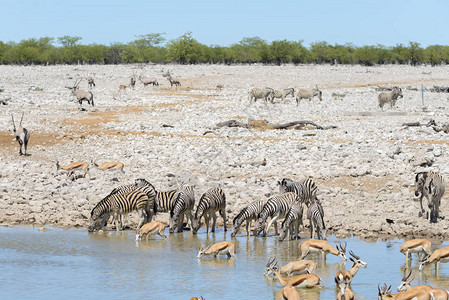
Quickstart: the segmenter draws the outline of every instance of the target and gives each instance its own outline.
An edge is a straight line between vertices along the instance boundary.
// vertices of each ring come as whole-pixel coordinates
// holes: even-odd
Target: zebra
[[[318,239],[321,239],[326,240],[326,227],[324,221],[324,211],[322,206],[320,202],[316,197],[315,199],[310,205],[308,208],[307,214],[307,218],[308,218],[310,222],[310,226],[311,238],[315,238],[315,232],[316,234]]]
[[[386,103],[390,103],[390,108],[393,108],[396,104],[397,99],[399,98],[403,98],[402,89],[397,86],[392,87],[392,91],[388,93],[384,92],[379,94],[378,97],[378,102],[379,106],[383,111],[383,107]]]
[[[193,234],[197,234],[197,232],[201,225],[201,217],[205,216],[204,217],[207,229],[207,233],[209,233],[209,221],[212,216],[213,219],[212,232],[215,232],[215,225],[217,217],[215,213],[218,211],[223,219],[224,227],[224,231],[227,231],[226,222],[226,198],[225,194],[221,188],[217,187],[209,190],[203,194],[196,209],[194,216],[192,220],[192,230]]]
[[[268,100],[272,101],[273,93],[274,95],[274,90],[271,88],[266,87],[264,88],[252,88],[249,92],[249,99],[250,101],[249,105],[253,104],[252,103],[253,98],[254,100],[255,103],[257,99],[265,99],[265,100],[267,104]]]
[[[430,212],[430,217],[428,211],[426,215],[426,219],[430,219],[430,222],[436,223],[439,216],[439,208],[441,203],[441,199],[445,192],[445,186],[444,181],[442,177],[439,173],[428,171],[430,172],[420,172],[416,174],[415,179],[415,196],[420,196],[420,204],[421,210],[419,213],[420,218],[425,211],[423,207],[422,202],[423,197],[426,197],[428,201],[428,205]]]
[[[192,228],[192,211],[194,207],[194,201],[195,203],[194,194],[194,190],[192,186],[182,186],[178,191],[175,198],[173,202],[172,208],[170,210],[170,216],[169,221],[170,227],[168,232],[173,233],[176,227],[178,232],[182,232],[183,228],[184,215],[186,215],[187,223],[190,219],[190,224]]]
[[[164,192],[157,191],[156,194],[156,203],[158,212],[170,212],[173,207],[173,202],[174,204],[176,193],[177,195],[177,190],[175,189],[176,190],[162,191]]]
[[[147,216],[146,210],[149,202],[149,198],[145,192],[140,190],[135,190],[127,193],[122,193],[110,194],[103,199],[92,209],[91,214],[90,224],[87,231],[91,232],[95,230],[100,230],[105,225],[111,214],[113,215],[113,223],[115,223],[116,230],[119,231],[120,229],[119,223],[122,222],[123,214],[129,213],[137,209],[139,216],[139,222],[137,226],[136,233],[145,222],[146,222]]]
[[[255,236],[259,235],[262,230],[263,232],[263,236],[266,236],[266,234],[271,225],[274,223],[276,235],[278,234],[277,225],[277,220],[281,217],[285,217],[292,204],[301,202],[298,195],[292,192],[288,192],[281,195],[277,195],[269,198],[258,217],[255,227],[253,231],[253,235]],[[266,228],[264,225],[269,216],[271,219]]]
[[[282,223],[280,232],[279,241],[283,241],[285,238],[288,232],[290,232],[290,237],[291,239],[293,235],[293,239],[299,239],[299,227],[302,222],[303,211],[303,207],[302,203],[294,203],[290,208],[283,222]],[[293,234],[294,231],[294,236]]]
[[[278,181],[279,189],[279,193],[293,192],[297,194],[300,198],[303,203],[307,206],[309,206],[309,204],[316,196],[318,189],[316,183],[310,178],[306,178],[296,182],[288,178],[284,178],[280,181]]]
[[[249,228],[251,224],[252,220],[257,219],[258,214],[259,215],[263,208],[266,202],[263,200],[258,200],[253,202],[241,210],[237,216],[233,219],[233,229],[230,237],[234,237],[239,231],[241,225],[245,220],[246,222],[246,228],[247,236],[251,235],[250,234]]]
[[[290,95],[293,97],[294,97],[294,88],[286,88],[288,89],[278,90],[274,90],[274,91],[271,102],[273,103],[275,98],[281,98],[281,102],[284,102],[286,97]]]
[[[296,98],[297,106],[298,106],[301,99],[309,99],[310,102],[312,98],[316,96],[318,97],[321,102],[322,100],[322,91],[321,91],[317,89],[307,90],[303,89],[299,89],[297,93]]]

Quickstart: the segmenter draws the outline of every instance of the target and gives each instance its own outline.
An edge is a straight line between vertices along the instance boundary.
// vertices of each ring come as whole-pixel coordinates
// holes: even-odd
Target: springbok
[[[19,155],[23,155],[27,156],[27,146],[30,136],[30,134],[28,130],[23,127],[22,126],[22,122],[24,114],[23,112],[22,115],[18,128],[16,128],[14,118],[12,114],[11,114],[13,125],[13,129],[15,137],[13,140],[16,140],[19,144],[20,146],[19,151]],[[22,152],[22,145],[24,145],[24,147],[25,153]]]
[[[126,175],[124,171],[123,172],[124,165],[123,163],[118,161],[106,162],[99,165],[94,161],[92,161],[92,164],[98,169],[102,170],[104,174],[105,174],[107,170],[114,168],[115,168],[119,171],[124,175]]]
[[[312,274],[315,272],[317,264],[312,260],[301,260],[297,261],[293,261],[279,268],[280,273],[286,274],[290,276],[294,273],[303,273]],[[269,275],[273,273],[274,273],[274,268],[277,264],[275,258],[268,260],[264,274],[265,275]]]
[[[414,239],[404,242],[404,243],[400,248],[400,252],[404,254],[406,257],[406,265],[408,265],[408,260],[410,259],[411,261],[411,254],[414,253],[418,253],[419,256],[421,253],[425,253],[426,255],[430,255],[432,251],[431,250],[431,242],[427,239]]]
[[[147,240],[150,233],[154,233],[164,238],[165,239],[167,238],[164,233],[166,226],[165,224],[161,222],[154,221],[152,222],[147,223],[140,228],[139,233],[136,234],[136,241],[141,241],[145,236]]]
[[[86,173],[89,177],[89,181],[91,178],[89,171],[89,164],[85,162],[79,162],[81,161],[75,162],[73,162],[68,165],[64,166],[59,165],[59,161],[56,161],[56,165],[57,171],[62,170],[67,172],[67,177],[68,177],[72,174],[74,170],[81,168],[84,172],[86,176]]]
[[[234,256],[232,257],[236,258],[235,251],[235,245],[233,242],[227,241],[223,241],[214,244],[211,246],[205,249],[201,246],[198,253],[197,257],[198,259],[205,255],[209,255],[213,253],[214,257],[217,257],[219,253],[223,251],[228,257]]]
[[[282,299],[287,300],[300,300],[300,297],[298,292],[294,287],[290,286],[285,286],[282,290]]]
[[[126,89],[130,86],[124,85],[120,85],[119,87],[119,91],[123,90],[126,91]]]
[[[71,90],[73,95],[75,96],[79,103],[81,108],[82,102],[82,101],[86,101],[93,106],[94,106],[94,100],[92,92],[90,92],[82,90],[79,89],[79,85],[82,80],[82,78],[76,80],[74,86],[72,87],[65,87]]]
[[[298,275],[291,277],[286,278],[282,277],[279,270],[277,266],[273,266],[276,277],[282,286],[294,286],[300,288],[304,288],[304,287],[308,288],[312,287],[319,286],[322,281],[320,277],[318,275],[314,274],[304,274]]]
[[[345,254],[347,245],[345,241],[345,247],[340,242],[340,246],[337,245],[336,248],[332,247],[328,241],[324,240],[310,239],[305,241],[300,244],[301,255],[300,260],[307,256],[311,252],[321,252],[323,256],[323,260],[326,261],[326,255],[329,253],[339,257],[344,261],[348,261]]]
[[[337,287],[340,288],[341,293],[344,294],[344,291],[341,284],[343,282],[347,282],[347,285],[351,283],[353,278],[356,274],[360,268],[365,268],[367,267],[367,263],[363,262],[360,258],[360,257],[356,255],[351,251],[350,250],[350,255],[351,255],[350,259],[353,263],[353,265],[350,270],[340,270],[336,273],[335,278],[335,282],[337,283],[338,281]]]
[[[350,287],[350,282],[348,278],[342,277],[335,277],[335,283],[338,288],[337,295],[337,300],[353,300],[354,298],[354,294]]]
[[[435,299],[432,293],[426,291],[422,289],[413,289],[409,291],[405,291],[401,292],[395,294],[391,293],[391,284],[387,289],[387,285],[384,283],[382,287],[382,290],[378,285],[378,299],[381,300],[387,299],[390,300],[396,299],[397,300],[430,300]]]
[[[421,262],[419,266],[419,271],[422,271],[427,264],[435,263],[437,274],[439,271],[439,267],[440,261],[444,262],[448,262],[449,260],[449,246],[443,248],[437,249],[430,255],[427,255]]]
[[[448,300],[449,298],[449,292],[443,289],[433,288],[432,286],[426,285],[411,287],[410,283],[413,279],[413,277],[411,277],[411,270],[407,275],[407,268],[404,272],[403,277],[401,283],[397,288],[398,292],[404,291],[408,291],[417,289],[421,289],[427,292],[432,293],[435,300]]]

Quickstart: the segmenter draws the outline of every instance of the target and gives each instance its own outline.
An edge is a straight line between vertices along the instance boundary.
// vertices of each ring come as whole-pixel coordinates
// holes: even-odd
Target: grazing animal
[[[335,277],[336,287],[339,288],[341,293],[344,294],[344,291],[343,286],[349,285],[352,281],[352,280],[360,268],[365,268],[367,267],[367,263],[363,262],[360,258],[360,257],[356,255],[351,251],[349,251],[350,255],[351,255],[350,259],[353,263],[353,264],[350,270],[340,270],[336,273]],[[342,283],[346,284],[342,285]]]
[[[299,245],[301,252],[300,259],[304,259],[310,252],[320,252],[323,256],[323,260],[326,260],[326,255],[329,253],[339,257],[344,261],[348,261],[345,254],[347,245],[345,241],[345,247],[340,242],[340,246],[337,245],[336,248],[332,247],[329,242],[324,240],[310,239],[303,242]]]
[[[177,88],[181,86],[181,84],[179,80],[172,77],[171,76],[170,74],[168,77],[167,75],[167,78],[170,83],[170,84],[172,88],[174,84],[176,88]]]
[[[406,265],[408,265],[408,260],[411,259],[411,254],[414,253],[429,255],[431,254],[431,243],[432,242],[427,239],[414,239],[404,242],[404,243],[400,248],[400,252],[406,256]]]
[[[292,286],[284,286],[282,290],[282,299],[287,300],[300,300],[300,297],[298,291]]]
[[[419,267],[419,271],[422,271],[427,264],[435,263],[436,269],[436,274],[437,272],[438,274],[439,270],[440,261],[444,262],[448,262],[449,260],[449,246],[446,247],[434,250],[434,252],[430,255],[426,255],[422,261],[420,263]]]
[[[435,299],[432,293],[430,293],[422,289],[413,289],[409,291],[405,291],[401,292],[395,294],[391,293],[391,285],[387,288],[386,284],[384,282],[382,289],[378,286],[378,299],[381,300],[386,300],[384,299],[393,300],[431,300]]]
[[[159,84],[157,80],[158,79],[152,78],[151,78],[139,76],[139,80],[143,83],[144,87],[145,87],[150,84],[152,84],[154,86],[159,86]]]
[[[233,220],[233,227],[231,235],[233,238],[238,233],[241,225],[245,220],[246,222],[246,228],[247,236],[251,235],[250,234],[249,228],[253,220],[257,220],[257,216],[259,215],[262,210],[264,205],[265,205],[265,201],[263,200],[258,200],[253,202],[246,207],[242,209],[239,213]]]
[[[254,236],[258,236],[262,230],[263,232],[263,236],[265,236],[271,225],[274,223],[275,231],[276,235],[278,234],[277,225],[277,220],[286,216],[290,208],[294,203],[300,203],[298,196],[294,193],[289,192],[284,194],[271,197],[264,206],[261,213],[259,215],[255,227],[253,231]],[[265,223],[269,216],[272,218],[265,229]]]
[[[68,165],[64,166],[59,165],[59,161],[56,161],[56,171],[62,170],[66,172],[67,172],[67,177],[68,177],[72,174],[74,170],[79,169],[81,168],[84,172],[85,176],[87,174],[89,177],[89,181],[91,178],[91,176],[89,172],[89,165],[87,162],[83,162],[77,161],[79,162],[73,162]]]
[[[96,86],[94,80],[94,78],[93,77],[89,77],[87,78],[88,84],[88,88],[91,89],[95,87]]]
[[[429,221],[436,223],[439,217],[439,209],[441,202],[441,200],[445,192],[445,186],[443,178],[439,173],[433,172],[418,172],[415,177],[415,196],[420,196],[420,202],[421,210],[418,216],[422,216],[425,212],[422,203],[423,196],[428,200],[428,207],[430,211],[430,216],[428,212],[425,217],[431,220]]]
[[[79,103],[81,108],[82,102],[82,101],[86,101],[93,106],[94,106],[94,98],[92,92],[88,91],[81,90],[79,89],[79,85],[82,80],[83,79],[78,79],[80,80],[76,80],[75,83],[73,87],[66,87],[71,90],[73,95],[75,96]]]
[[[306,288],[315,287],[320,285],[322,281],[320,277],[318,275],[312,274],[304,274],[298,275],[291,277],[285,278],[281,276],[279,269],[277,266],[273,266],[274,272],[280,284],[285,287],[286,286],[294,286],[300,288]]]
[[[282,223],[280,231],[279,241],[283,241],[287,235],[288,231],[290,235],[290,239],[299,239],[299,227],[302,222],[303,211],[303,207],[302,203],[294,203],[290,208],[283,222]]]
[[[123,90],[126,91],[126,89],[130,86],[124,85],[120,85],[119,87],[119,91]]]
[[[302,203],[303,203],[308,207],[310,202],[315,199],[318,189],[316,183],[310,178],[306,178],[296,182],[288,178],[284,178],[280,181],[278,181],[279,189],[279,193],[293,192],[297,194],[300,198]]]
[[[195,200],[194,195],[194,190],[192,186],[181,186],[178,190],[176,195],[171,209],[170,210],[170,216],[169,221],[170,227],[169,232],[173,233],[176,227],[178,232],[182,232],[183,227],[184,214],[189,222],[190,220],[190,225],[192,228],[192,211],[194,207]]]
[[[204,216],[205,221],[207,229],[207,233],[209,233],[209,221],[211,217],[213,219],[212,230],[210,231],[215,232],[216,217],[216,212],[218,211],[223,219],[224,231],[227,231],[226,218],[226,198],[225,194],[221,188],[217,187],[209,190],[205,193],[204,193],[200,199],[193,218],[192,221],[192,233],[196,235],[201,225],[201,218]]]
[[[126,175],[123,169],[124,168],[124,164],[123,163],[118,161],[108,162],[103,163],[99,165],[94,161],[92,161],[92,164],[98,169],[102,170],[104,174],[105,174],[107,170],[115,168],[119,171],[124,175]]]
[[[397,99],[399,98],[403,98],[402,89],[396,86],[392,87],[392,91],[388,93],[384,92],[380,93],[378,96],[378,102],[379,106],[383,111],[383,107],[386,103],[390,103],[390,108],[393,108],[396,104]]]
[[[19,144],[20,148],[19,149],[19,155],[23,155],[27,156],[27,147],[30,136],[30,134],[28,130],[23,127],[22,126],[22,122],[24,114],[23,112],[22,115],[18,128],[16,128],[13,115],[11,114],[13,126],[13,129],[15,137],[14,140],[16,140]],[[22,149],[22,144],[24,147],[25,152],[23,154]]]
[[[90,224],[87,230],[90,232],[101,229],[105,224],[111,214],[113,215],[113,222],[115,225],[117,231],[119,231],[121,227],[123,215],[131,212],[135,210],[138,212],[139,218],[139,222],[137,226],[136,233],[138,233],[140,228],[145,222],[147,219],[147,214],[146,212],[148,204],[148,197],[146,193],[140,190],[136,190],[128,193],[118,194],[110,194],[103,199],[95,206],[91,212]]]
[[[249,99],[249,105],[251,105],[254,98],[254,103],[255,103],[257,99],[264,99],[266,104],[268,101],[272,101],[273,93],[274,95],[274,90],[271,88],[266,87],[264,88],[253,88],[250,90],[248,95]]]
[[[326,227],[324,221],[324,211],[322,206],[320,202],[316,197],[315,200],[311,202],[307,212],[307,218],[309,219],[310,223],[310,228],[311,238],[315,238],[315,234],[316,234],[318,239],[321,239],[326,240]]]
[[[441,289],[436,289],[429,285],[425,285],[412,287],[410,283],[413,279],[413,277],[411,277],[411,270],[407,275],[407,268],[404,272],[403,277],[401,283],[398,287],[397,290],[399,292],[405,291],[409,291],[413,289],[421,289],[427,292],[431,292],[433,295],[435,300],[448,300],[449,298],[449,293],[447,290]]]
[[[296,261],[293,261],[279,268],[280,273],[286,274],[290,276],[294,273],[303,273],[312,274],[315,272],[317,264],[312,260],[300,260]],[[269,276],[267,275],[273,274],[275,270],[274,268],[277,264],[275,258],[268,260],[264,274],[265,275]]]
[[[280,98],[281,100],[281,102],[285,102],[285,98],[290,95],[293,97],[294,97],[294,88],[286,88],[288,89],[278,90],[274,90],[274,92],[271,101],[273,103],[275,98]]]
[[[164,231],[166,226],[165,224],[161,222],[154,221],[145,224],[141,227],[139,231],[136,235],[136,241],[141,241],[145,236],[147,240],[150,233],[154,233],[164,238],[164,239],[168,238],[164,235]]]
[[[296,96],[297,107],[299,104],[301,99],[309,99],[310,102],[313,97],[318,97],[321,102],[322,100],[322,91],[321,91],[317,89],[308,90],[304,89],[299,89]]]
[[[204,256],[204,255],[208,255],[213,254],[215,258],[216,257],[218,256],[220,252],[224,252],[230,259],[231,256],[235,258],[236,257],[235,252],[235,245],[233,242],[227,241],[223,241],[214,244],[211,246],[205,249],[201,246],[198,253],[197,257],[198,259]]]

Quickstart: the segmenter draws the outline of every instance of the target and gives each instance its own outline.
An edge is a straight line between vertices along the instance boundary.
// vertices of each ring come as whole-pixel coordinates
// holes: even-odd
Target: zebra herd
[[[254,102],[254,103],[259,99],[264,99],[267,104],[269,100],[272,104],[276,98],[281,99],[282,102],[284,102],[286,97],[290,95],[296,99],[297,107],[299,104],[301,99],[309,99],[309,102],[313,97],[317,96],[321,102],[322,100],[322,92],[318,88],[309,90],[303,89],[299,89],[295,98],[295,92],[294,88],[289,88],[281,90],[274,90],[273,88],[266,87],[262,88],[253,88],[250,90],[248,95],[249,99],[249,106]]]
[[[123,216],[135,210],[138,214],[139,220],[136,231],[138,232],[142,225],[150,221],[154,215],[160,212],[170,212],[170,233],[183,231],[184,215],[190,224],[193,234],[196,234],[201,226],[201,219],[204,218],[208,234],[210,230],[210,220],[212,219],[211,232],[215,231],[217,212],[222,216],[225,231],[227,230],[226,219],[226,195],[220,187],[213,188],[207,191],[202,195],[194,212],[195,199],[194,194],[194,187],[183,185],[177,189],[163,192],[156,191],[155,187],[144,179],[136,179],[134,184],[120,186],[114,189],[92,209],[90,223],[87,231],[99,230],[105,226],[108,220],[112,215],[112,223],[118,231],[124,228]],[[265,236],[272,223],[278,235],[277,220],[284,218],[281,227],[279,241],[284,240],[288,233],[293,240],[299,237],[299,226],[302,222],[304,205],[307,209],[307,215],[310,222],[312,238],[317,234],[318,238],[326,239],[326,227],[324,223],[324,214],[322,206],[316,196],[317,190],[316,182],[309,178],[296,182],[290,179],[285,178],[278,182],[280,194],[270,197],[267,201],[259,200],[252,203],[240,211],[234,219],[232,232],[231,236],[235,236],[239,231],[241,224],[246,221],[246,231],[249,236],[249,227],[253,219],[257,221],[253,232],[256,237],[261,233]],[[271,218],[267,226],[265,227],[268,218]]]

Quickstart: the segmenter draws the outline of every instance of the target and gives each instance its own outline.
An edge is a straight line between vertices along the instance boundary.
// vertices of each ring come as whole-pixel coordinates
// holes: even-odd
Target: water
[[[43,232],[31,227],[18,226],[11,228],[0,228],[0,299],[59,299],[63,298],[94,299],[188,299],[192,296],[202,296],[206,299],[232,299],[236,298],[255,299],[279,299],[282,286],[278,282],[262,275],[269,256],[277,258],[281,266],[299,257],[298,241],[278,242],[272,235],[266,238],[239,236],[235,239],[237,259],[229,259],[225,257],[196,259],[198,248],[202,245],[208,245],[225,239],[231,240],[230,233],[220,230],[208,236],[201,230],[196,237],[190,232],[172,235],[166,240],[156,236],[152,240],[136,243],[133,231],[117,233],[111,232],[89,234],[86,230],[80,229],[65,230],[56,228]],[[402,240],[370,243],[354,238],[347,238],[348,247],[368,263],[368,268],[359,270],[351,285],[358,299],[375,299],[377,295],[377,284],[385,282],[393,286],[393,291],[399,285],[405,265],[405,257],[399,251]],[[302,299],[335,299],[334,280],[335,273],[345,266],[338,257],[328,254],[326,266],[316,257],[311,257],[318,262],[317,274],[323,279],[324,288],[299,289]],[[435,275],[434,266],[428,267],[421,273],[417,270],[417,260],[414,255],[412,265],[415,276],[412,285],[428,284],[449,289],[449,264],[441,264],[439,275]],[[333,245],[340,240],[330,237],[329,241]],[[350,269],[352,263],[348,261],[345,268]],[[441,247],[449,243],[434,246]]]

